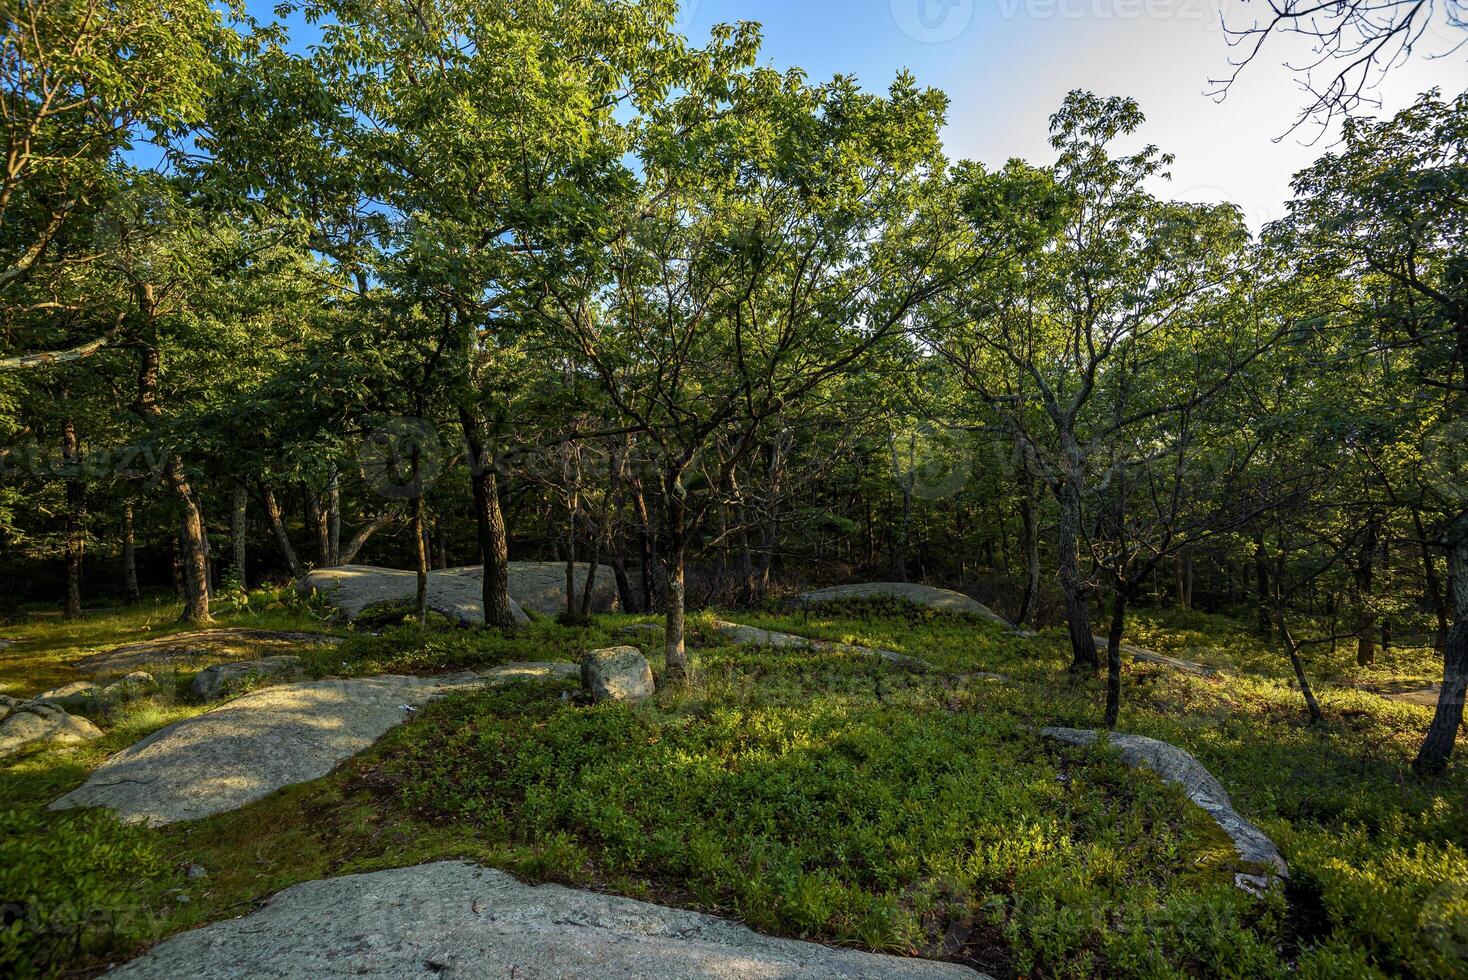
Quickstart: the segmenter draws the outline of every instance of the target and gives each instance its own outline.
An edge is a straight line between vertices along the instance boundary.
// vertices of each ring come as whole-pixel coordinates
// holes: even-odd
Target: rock
[[[639,623],[618,627],[612,634],[615,638],[639,640],[654,641],[662,637],[665,632],[665,628],[662,624],[652,623]]]
[[[200,672],[194,679],[191,685],[193,695],[203,700],[214,700],[238,691],[258,680],[299,675],[301,660],[295,656],[280,656],[253,661],[234,662],[212,666]]]
[[[25,702],[0,695],[0,741],[0,758],[44,742],[71,744],[100,737],[102,732],[88,720],[72,716],[54,702],[34,700]]]
[[[298,582],[297,587],[304,595],[316,591],[349,619],[355,619],[369,608],[386,603],[412,602],[417,595],[417,572],[364,566],[342,566],[311,571]],[[482,594],[482,569],[475,567],[430,571],[428,582],[428,602],[430,609],[457,623],[482,624],[484,620]],[[511,596],[511,611],[517,623],[526,624],[530,620]]]
[[[574,676],[580,669],[574,664],[509,664],[483,675],[463,674],[439,678],[387,677],[307,681],[255,691],[207,712],[165,727],[110,758],[94,771],[85,784],[52,803],[52,809],[98,806],[112,808],[123,822],[159,826],[240,808],[282,787],[325,776],[342,760],[365,750],[390,729],[408,719],[413,710],[438,696],[521,679],[556,680]]]
[[[707,915],[554,885],[528,886],[501,872],[461,862],[438,863],[304,883],[282,891],[257,910],[170,938],[109,975],[121,980],[254,977],[301,978],[361,976],[384,978],[450,976],[466,980],[596,978],[603,980],[684,980],[691,977],[747,980],[984,980],[981,975],[961,965],[869,953],[759,935],[742,925]]]
[[[1245,890],[1254,891],[1270,885],[1273,878],[1288,879],[1288,867],[1272,840],[1254,825],[1235,811],[1225,789],[1212,774],[1187,752],[1170,744],[1142,736],[1111,733],[1107,742],[1129,766],[1145,765],[1155,771],[1164,781],[1180,785],[1191,801],[1208,813],[1233,842],[1241,860],[1265,868],[1263,875],[1243,874],[1236,876],[1236,884]],[[1096,731],[1046,727],[1041,733],[1048,737],[1074,745],[1094,745],[1099,738]]]
[[[104,689],[104,696],[118,697],[124,699],[136,697],[157,689],[158,683],[152,674],[144,671],[134,671],[124,676]]]
[[[102,688],[93,682],[79,681],[35,695],[34,700],[54,703],[69,711],[81,710],[94,706],[102,693]]]
[[[1159,653],[1122,642],[1119,647],[1120,651],[1138,661],[1163,664],[1196,676],[1211,677],[1217,675],[1217,669],[1205,665],[1175,658]],[[1096,636],[1093,639],[1104,664],[1109,641],[1106,637]]]
[[[564,562],[510,562],[509,567],[508,592],[525,609],[547,616],[556,616],[566,611],[566,566]],[[593,586],[590,613],[615,612],[620,608],[614,570],[607,565],[599,565]],[[580,600],[590,568],[590,564],[576,563],[574,570],[576,608],[580,610]]]
[[[101,674],[135,671],[149,665],[172,666],[190,666],[217,660],[246,660],[295,653],[300,647],[338,645],[346,641],[344,637],[312,633],[267,631],[246,629],[219,629],[176,634],[114,648],[76,661],[73,665],[86,673]]]
[[[185,868],[185,877],[194,881],[208,876],[208,871],[203,866],[191,861]]]
[[[948,612],[973,615],[1013,630],[1016,626],[979,602],[958,592],[912,583],[866,583],[837,586],[804,593],[795,599],[798,604],[826,602],[839,602],[844,600],[873,597],[895,597],[926,607]]]
[[[716,632],[738,645],[804,649],[820,652],[832,652],[874,657],[892,665],[919,673],[940,672],[936,666],[925,660],[890,651],[810,638],[767,630],[725,621],[716,621],[713,626]]]
[[[634,702],[642,702],[655,694],[654,678],[648,661],[636,647],[622,646],[589,652],[581,660],[581,675],[583,686],[597,703],[609,700]]]

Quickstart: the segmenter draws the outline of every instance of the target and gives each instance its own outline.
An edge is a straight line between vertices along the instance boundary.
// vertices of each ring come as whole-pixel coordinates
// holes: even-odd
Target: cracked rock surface
[[[461,862],[439,863],[305,883],[282,891],[256,912],[176,936],[108,975],[122,980],[192,976],[206,980],[241,977],[314,978],[331,976],[553,979],[682,980],[692,977],[728,980],[983,980],[983,975],[960,965],[882,955],[760,935],[744,926],[708,915],[554,885],[528,886],[504,873]]]

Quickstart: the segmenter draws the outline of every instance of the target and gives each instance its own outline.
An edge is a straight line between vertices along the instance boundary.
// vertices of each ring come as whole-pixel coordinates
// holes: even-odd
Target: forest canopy
[[[1234,206],[1170,200],[1167,149],[1135,144],[1145,108],[1128,98],[1073,91],[1049,119],[1053,157],[990,167],[945,155],[947,96],[902,73],[883,88],[768,65],[754,23],[721,27],[701,46],[675,32],[673,0],[483,0],[408,4],[330,0],[283,4],[320,35],[304,48],[285,29],[192,0],[25,0],[7,5],[1,50],[6,164],[0,176],[0,565],[7,601],[56,601],[79,617],[92,595],[176,588],[191,623],[254,584],[356,562],[418,569],[421,613],[429,567],[482,566],[486,625],[514,629],[505,572],[510,557],[612,563],[624,608],[665,614],[669,678],[691,675],[684,611],[708,605],[753,605],[798,583],[886,579],[964,586],[1022,626],[1066,629],[1076,672],[1108,672],[1104,725],[1121,710],[1121,644],[1130,610],[1171,604],[1246,616],[1291,666],[1307,717],[1321,716],[1307,667],[1309,650],[1348,643],[1363,666],[1390,644],[1423,641],[1445,657],[1440,704],[1417,763],[1427,773],[1447,766],[1468,686],[1468,158],[1468,95],[1431,91],[1392,117],[1357,117],[1295,184],[1287,215],[1254,233]]]

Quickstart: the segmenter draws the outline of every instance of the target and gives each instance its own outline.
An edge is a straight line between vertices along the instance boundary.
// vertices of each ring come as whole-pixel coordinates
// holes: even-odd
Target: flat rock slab
[[[982,975],[958,965],[866,953],[759,935],[743,926],[711,916],[553,885],[528,886],[501,872],[459,862],[440,863],[311,882],[285,889],[256,912],[176,936],[108,975],[124,980],[189,977],[219,980],[238,977],[315,978],[332,976],[477,978],[651,980],[718,978],[722,980],[983,980]]]
[[[165,727],[107,760],[93,772],[85,784],[52,803],[51,810],[95,806],[113,809],[123,822],[159,826],[240,808],[280,788],[325,776],[341,761],[367,749],[387,731],[411,717],[412,711],[437,696],[517,680],[555,680],[579,676],[578,664],[510,664],[482,675],[464,674],[438,678],[387,676],[357,679],[308,681],[256,691],[208,712]]]
[[[1252,892],[1269,885],[1271,877],[1288,878],[1288,867],[1272,840],[1248,820],[1236,812],[1225,789],[1206,768],[1187,752],[1173,745],[1143,736],[1110,733],[1108,743],[1129,766],[1145,766],[1155,771],[1164,781],[1179,785],[1193,803],[1205,810],[1234,843],[1236,851],[1242,860],[1272,870],[1264,875],[1236,875],[1236,884]],[[1044,728],[1041,734],[1069,744],[1087,746],[1095,744],[1099,737],[1097,731],[1060,728]]]
[[[892,583],[888,582],[842,585],[804,593],[795,600],[801,604],[831,602],[870,597],[895,597],[926,607],[948,612],[974,615],[1012,630],[1016,627],[1006,619],[976,600],[955,591],[911,583]]]
[[[170,635],[118,647],[80,659],[72,665],[86,673],[99,674],[126,673],[148,666],[172,665],[193,666],[206,662],[254,659],[297,653],[301,647],[338,645],[344,642],[344,637],[315,633],[267,631],[247,629],[216,629]]]

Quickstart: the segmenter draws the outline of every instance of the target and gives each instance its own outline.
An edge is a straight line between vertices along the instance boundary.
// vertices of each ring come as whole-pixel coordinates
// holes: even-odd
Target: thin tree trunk
[[[1124,588],[1118,588],[1113,597],[1112,612],[1107,642],[1107,696],[1103,728],[1113,729],[1118,722],[1121,693],[1121,644],[1127,604],[1127,596]]]
[[[1439,654],[1445,653],[1450,629],[1448,602],[1437,569],[1436,560],[1428,540],[1420,511],[1413,507],[1412,512],[1415,532],[1419,541],[1426,589],[1436,617],[1437,629],[1435,640],[1435,648]]]
[[[121,556],[124,586],[128,602],[137,602],[141,598],[137,572],[134,521],[134,502],[128,499],[122,505]]]
[[[1468,691],[1468,510],[1454,520],[1448,535],[1449,577],[1454,603],[1454,623],[1449,634],[1444,655],[1444,676],[1434,717],[1414,764],[1414,769],[1419,773],[1433,775],[1444,772],[1452,755],[1458,731],[1462,723],[1465,695]]]
[[[1375,660],[1375,641],[1376,617],[1372,607],[1372,594],[1374,575],[1374,563],[1379,544],[1380,525],[1377,518],[1373,516],[1368,524],[1364,541],[1361,546],[1354,572],[1354,581],[1353,597],[1357,615],[1355,635],[1357,640],[1357,666],[1370,666]]]
[[[1016,622],[1020,627],[1039,619],[1036,613],[1041,571],[1040,567],[1039,538],[1032,481],[1027,465],[1022,460],[1019,471],[1019,478],[1021,497],[1021,521],[1022,543],[1026,558],[1026,577]],[[1038,621],[1031,624],[1038,627]]]
[[[639,553],[642,595],[642,612],[651,612],[655,608],[654,595],[654,538],[650,513],[640,478],[633,482],[633,504],[638,523]]]
[[[233,492],[231,523],[232,553],[231,557],[235,576],[240,590],[247,590],[248,586],[246,568],[247,554],[246,550],[247,540],[247,510],[248,496],[244,485],[236,485]]]
[[[1073,655],[1071,669],[1075,671],[1095,671],[1100,669],[1100,661],[1091,627],[1085,586],[1079,571],[1078,550],[1081,518],[1079,489],[1072,478],[1065,477],[1057,489],[1059,509],[1058,562],[1060,579]]]
[[[413,527],[416,557],[416,581],[415,614],[420,624],[426,624],[428,608],[428,581],[429,565],[426,542],[427,531],[425,518],[426,508],[425,494],[421,490],[413,498]],[[412,456],[412,462],[414,481],[417,482],[420,465],[419,452],[415,446]]]
[[[180,454],[169,453],[163,470],[165,482],[178,500],[181,519],[181,554],[184,600],[183,621],[200,624],[210,623],[206,536],[202,516]],[[156,346],[146,343],[139,346],[141,358],[136,409],[138,415],[157,431],[163,414],[158,398],[160,381],[160,355]],[[156,294],[151,284],[142,284],[138,290],[139,305],[146,323],[155,324],[157,311]]]
[[[342,529],[341,506],[340,475],[336,463],[331,463],[329,469],[327,492],[328,559],[331,566],[335,567],[341,564],[341,533]]]
[[[305,569],[291,543],[287,531],[281,509],[272,489],[262,483],[259,487],[261,501],[278,548],[294,579],[299,579],[305,575]]]
[[[79,439],[74,419],[67,417],[63,424],[63,458],[66,474],[65,486],[66,506],[65,530],[66,542],[67,589],[65,603],[65,614],[68,619],[77,619],[82,617],[82,576],[85,542],[85,489],[81,476]]]
[[[665,652],[668,683],[674,686],[687,686],[691,679],[685,640],[685,576],[687,503],[681,472],[673,471],[665,479],[667,542],[663,557],[666,586],[666,611]]]
[[[1255,571],[1257,602],[1257,626],[1259,634],[1265,639],[1269,639],[1273,633],[1271,577],[1267,558],[1262,525],[1255,533]]]

